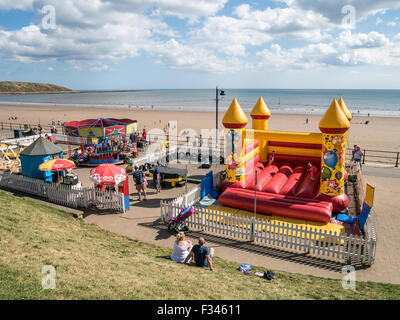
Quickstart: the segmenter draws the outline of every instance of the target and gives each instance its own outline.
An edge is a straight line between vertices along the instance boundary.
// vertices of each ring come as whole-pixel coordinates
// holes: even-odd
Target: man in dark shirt
[[[191,251],[183,263],[187,263],[192,257],[192,261],[195,261],[196,265],[200,267],[209,267],[211,271],[217,271],[213,268],[212,264],[212,260],[214,252],[213,248],[209,249],[208,247],[204,245],[206,240],[202,237],[200,237],[198,243],[198,244],[193,246]]]
[[[138,166],[137,165],[134,167],[135,171],[133,172],[133,176],[136,186],[136,188],[138,192],[139,201],[142,200],[141,196],[141,192],[143,192],[145,200],[147,200],[146,189],[147,183],[144,174],[142,170],[139,170]]]

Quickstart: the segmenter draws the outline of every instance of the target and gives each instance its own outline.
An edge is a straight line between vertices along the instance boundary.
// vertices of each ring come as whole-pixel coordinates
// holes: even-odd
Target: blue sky
[[[74,89],[140,89],[163,88],[211,88],[217,85],[227,88],[358,88],[399,89],[400,81],[400,0],[338,0],[334,1],[314,0],[282,0],[260,1],[216,0],[120,0],[113,1],[97,0],[0,0],[0,80],[47,82],[62,85]]]

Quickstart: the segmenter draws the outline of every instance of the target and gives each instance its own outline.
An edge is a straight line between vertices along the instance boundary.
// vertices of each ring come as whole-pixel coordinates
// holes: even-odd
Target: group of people
[[[179,232],[176,237],[176,241],[174,242],[174,246],[173,251],[171,255],[171,260],[184,264],[191,262],[194,262],[197,266],[202,267],[208,267],[212,271],[217,271],[213,268],[213,264],[212,260],[214,255],[214,249],[205,245],[206,241],[203,237],[199,237],[198,244],[193,245],[191,241],[186,239],[184,232]]]
[[[144,173],[136,164],[134,167],[133,177],[138,195],[138,200],[141,201],[142,199],[142,193],[144,197],[144,200],[147,200],[147,195],[146,191],[147,187],[147,181]],[[156,190],[157,194],[161,192],[161,177],[160,170],[158,166],[158,164],[154,164],[153,167],[154,168],[153,173],[153,184]]]

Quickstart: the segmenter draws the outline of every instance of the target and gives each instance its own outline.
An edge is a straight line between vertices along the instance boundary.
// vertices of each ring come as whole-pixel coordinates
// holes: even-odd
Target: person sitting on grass
[[[213,267],[212,263],[212,259],[214,254],[214,249],[212,248],[209,249],[208,247],[204,245],[206,241],[203,237],[200,237],[198,243],[198,244],[193,246],[192,249],[189,254],[184,261],[185,265],[190,259],[195,262],[197,266],[202,267],[209,267],[211,271],[216,272],[216,271]]]
[[[174,243],[174,248],[173,252],[171,256],[171,260],[181,263],[183,263],[190,252],[192,248],[192,243],[190,240],[186,240],[184,232],[179,232],[176,237],[176,241]]]
[[[142,199],[141,194],[142,191],[144,195],[144,199],[147,200],[146,189],[147,184],[143,171],[139,169],[137,165],[136,164],[134,168],[133,177],[135,182],[136,188],[138,192],[139,201],[143,200]]]

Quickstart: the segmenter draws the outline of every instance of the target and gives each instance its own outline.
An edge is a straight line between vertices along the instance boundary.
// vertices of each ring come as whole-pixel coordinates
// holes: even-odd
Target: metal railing
[[[23,123],[9,122],[0,122],[0,130],[4,131],[5,130],[9,130],[11,131],[16,130],[29,130],[34,128],[38,128],[38,124]],[[40,124],[42,128],[42,132],[51,132],[51,127],[52,129],[53,125],[49,124],[44,125]],[[54,126],[56,128],[58,132],[63,132],[63,126],[56,123]]]

